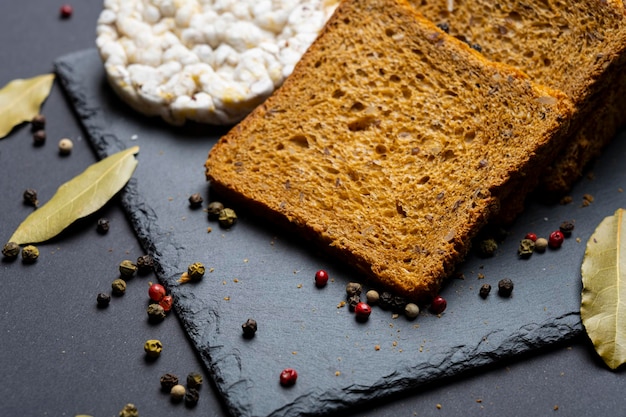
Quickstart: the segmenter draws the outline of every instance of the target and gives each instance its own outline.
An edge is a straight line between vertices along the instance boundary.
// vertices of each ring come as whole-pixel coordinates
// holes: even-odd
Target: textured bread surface
[[[515,184],[537,180],[541,166],[552,159],[564,144],[573,107],[564,93],[535,84],[526,75],[507,65],[491,62],[459,40],[445,34],[403,0],[350,0],[343,2],[281,88],[258,108],[217,142],[206,161],[206,174],[212,187],[259,214],[296,229],[391,290],[415,300],[425,300],[432,296],[468,251],[471,237],[498,211],[501,200],[516,192]]]
[[[583,170],[626,123],[626,107],[623,93],[615,94],[615,90],[624,90],[626,82],[626,19],[623,0],[584,0],[575,2],[563,0],[508,0],[495,2],[490,0],[454,0],[450,11],[445,0],[409,0],[420,12],[435,23],[448,25],[450,34],[478,47],[487,58],[512,65],[527,73],[534,81],[559,89],[568,94],[576,107],[569,144],[548,168],[542,181],[543,188],[548,191],[566,192],[582,174]]]

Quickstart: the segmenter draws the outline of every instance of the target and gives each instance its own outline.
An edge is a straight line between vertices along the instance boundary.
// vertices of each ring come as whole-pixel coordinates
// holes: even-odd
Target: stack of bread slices
[[[579,4],[548,0],[491,4],[488,0],[434,3],[400,0],[344,0],[281,88],[224,136],[210,152],[205,168],[212,187],[243,207],[297,231],[375,280],[380,286],[418,302],[427,302],[468,252],[472,238],[494,217],[511,218],[522,210],[524,198],[548,171],[560,188],[575,178],[553,161],[571,158],[570,166],[582,167],[586,146],[599,151],[626,118],[620,77],[626,64],[626,21],[622,2],[588,0]]]

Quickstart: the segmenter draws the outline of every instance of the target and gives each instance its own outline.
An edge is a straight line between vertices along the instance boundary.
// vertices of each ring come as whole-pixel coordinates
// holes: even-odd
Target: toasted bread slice
[[[212,187],[259,214],[292,227],[376,280],[381,286],[419,302],[437,293],[442,283],[468,251],[471,237],[498,211],[500,201],[516,191],[515,187],[522,181],[536,182],[543,166],[563,148],[573,107],[564,93],[533,83],[526,75],[509,66],[492,62],[454,37],[448,36],[403,0],[350,0],[343,2],[281,88],[226,135],[211,149],[205,170]]]
[[[626,124],[626,53],[626,14],[623,0],[583,0],[574,2],[563,0],[530,0],[524,1],[506,0],[495,3],[490,0],[409,0],[419,12],[434,22],[448,29],[449,33],[480,49],[487,58],[512,65],[527,73],[534,81],[559,89],[568,94],[576,107],[572,125],[574,129],[568,145],[548,168],[542,181],[543,189],[552,192],[566,192],[581,175],[588,164],[616,134],[619,128]]]

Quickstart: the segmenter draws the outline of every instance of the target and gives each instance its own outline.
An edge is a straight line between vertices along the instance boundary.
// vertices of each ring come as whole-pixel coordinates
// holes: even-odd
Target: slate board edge
[[[369,387],[368,398],[372,400],[398,393],[423,385],[429,382],[476,368],[535,349],[566,340],[579,334],[582,329],[579,315],[573,314],[543,323],[521,328],[496,349],[491,348],[470,358],[455,362],[453,358],[456,352],[447,352],[440,355],[441,360],[433,365],[419,378],[391,378],[383,380],[378,386]],[[170,261],[178,259],[177,242],[163,232],[155,222],[152,210],[137,191],[136,181],[132,179],[122,192],[122,204],[144,249],[153,254],[162,268],[158,273],[159,278],[166,283],[172,284],[176,277],[176,263]],[[67,61],[88,58],[97,51],[91,50],[81,51],[59,58],[55,63],[55,69],[68,96],[100,159],[126,147],[114,135],[107,133],[107,128],[99,121],[98,108],[91,108],[87,105],[88,99],[80,89],[75,88],[75,83],[80,84],[80,76],[76,75]],[[200,334],[192,323],[187,322],[186,316],[178,314],[179,318],[206,366],[214,377],[216,384],[232,414],[239,416],[255,415],[253,409],[243,406],[231,396],[227,380],[221,373],[219,367],[214,366],[215,362],[223,358],[218,350],[207,352],[204,348],[208,341],[201,338],[213,332],[205,331]],[[347,392],[315,394],[306,400],[318,404],[325,403],[324,413],[336,412],[358,404],[363,405],[363,392],[358,390],[354,392]],[[269,414],[275,416],[306,415],[318,415],[319,407],[315,413],[304,410],[297,404],[289,404]],[[208,346],[220,346],[214,341],[209,341]],[[534,332],[537,328],[543,329],[540,335]],[[178,309],[185,308],[182,302]],[[520,351],[519,346],[525,346]]]

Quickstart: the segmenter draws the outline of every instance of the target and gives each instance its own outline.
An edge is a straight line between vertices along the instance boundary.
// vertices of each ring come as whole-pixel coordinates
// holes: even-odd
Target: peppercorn
[[[220,202],[216,201],[209,203],[207,210],[208,216],[210,220],[217,220],[219,217],[220,212],[224,209],[224,205]]]
[[[150,322],[155,323],[160,322],[164,320],[166,316],[166,313],[164,309],[160,304],[153,303],[148,306],[147,311],[148,316]]]
[[[119,417],[138,417],[139,415],[137,407],[133,404],[129,403],[124,406],[124,408],[119,412]]]
[[[106,307],[109,305],[111,298],[109,294],[105,293],[99,293],[97,296],[97,305],[102,308]]]
[[[498,247],[498,245],[495,239],[489,238],[491,239],[485,239],[480,242],[478,249],[479,255],[484,258],[493,257]]]
[[[404,297],[394,295],[388,292],[384,292],[380,294],[378,302],[379,306],[384,310],[390,310],[395,313],[401,313],[404,311],[407,301]]]
[[[146,275],[150,273],[154,270],[154,259],[149,255],[142,255],[137,258],[136,267],[137,265],[137,273],[140,275]]]
[[[73,142],[68,138],[63,138],[59,141],[58,146],[60,155],[69,155],[71,152],[73,148]]]
[[[361,302],[360,295],[358,294],[352,294],[354,295],[350,295],[347,299],[347,301],[349,308],[350,311],[354,311],[357,305],[357,304]]]
[[[366,321],[369,317],[371,313],[372,309],[371,308],[368,304],[363,302],[360,302],[356,304],[355,309],[355,315],[357,320],[360,321]]]
[[[479,292],[480,297],[484,299],[486,299],[488,296],[491,290],[491,285],[489,284],[483,284],[480,289]]]
[[[8,242],[3,246],[2,253],[3,256],[8,259],[15,259],[19,255],[21,247],[16,243],[14,242]]]
[[[166,373],[160,377],[160,382],[161,388],[163,392],[171,392],[172,388],[176,385],[178,385],[179,381],[178,377],[175,375],[170,373]]]
[[[203,379],[202,375],[196,372],[192,372],[187,375],[186,381],[188,390],[190,388],[192,388],[198,390],[202,387]]]
[[[117,278],[113,281],[111,285],[112,287],[112,293],[119,296],[124,294],[126,290],[126,282],[122,279]]]
[[[547,248],[549,243],[547,239],[543,238],[538,238],[535,243],[535,251],[540,253],[545,252],[546,248]]]
[[[23,193],[23,200],[25,204],[35,207],[35,208],[38,207],[39,203],[37,195],[37,191],[29,188],[30,189],[26,189]]]
[[[181,401],[184,397],[186,392],[185,386],[178,384],[172,387],[170,391],[170,394],[172,401],[177,402]]]
[[[573,222],[571,221],[565,221],[560,224],[559,229],[562,233],[563,233],[564,237],[570,237],[574,228],[575,227]]]
[[[432,300],[430,307],[431,312],[435,314],[440,314],[444,312],[447,306],[447,301],[442,297],[438,295]]]
[[[437,23],[437,27],[446,33],[449,33],[450,28],[448,23],[446,22],[440,22],[442,23]]]
[[[548,245],[550,248],[557,249],[561,247],[564,240],[564,234],[559,230],[552,232],[549,236],[548,241]]]
[[[148,292],[149,298],[153,301],[158,303],[166,294],[166,289],[162,285],[157,283],[154,283],[150,285]]]
[[[537,240],[537,235],[534,233],[530,232],[525,235],[525,239],[529,239],[536,243]]]
[[[286,368],[281,372],[280,377],[280,381],[281,385],[285,386],[289,386],[294,385],[296,381],[298,376],[297,372],[294,369],[290,368]]]
[[[252,338],[255,334],[257,330],[257,322],[253,319],[249,318],[242,326],[242,328],[244,337],[248,338]]]
[[[378,303],[380,307],[384,310],[387,310],[391,308],[391,306],[393,299],[393,295],[386,291],[382,291],[384,292],[380,293]]]
[[[353,282],[349,282],[346,286],[346,293],[348,297],[352,296],[353,295],[360,295],[362,291],[362,287],[360,283]]]
[[[66,19],[72,16],[73,10],[72,6],[68,4],[65,4],[61,6],[60,10],[60,14],[61,18]]]
[[[45,116],[42,114],[37,114],[32,118],[31,123],[31,131],[34,132],[38,130],[41,130],[45,128],[46,120]]]
[[[46,138],[46,134],[45,130],[41,129],[34,131],[32,136],[33,138],[33,144],[36,146],[41,146],[45,144]]]
[[[320,288],[325,286],[327,283],[329,278],[328,273],[324,270],[318,270],[315,275],[315,285]]]
[[[144,350],[148,358],[155,358],[159,357],[162,351],[163,347],[162,343],[159,340],[153,339],[149,340],[147,340],[144,345]]]
[[[221,226],[225,228],[229,228],[233,226],[236,222],[237,218],[237,216],[234,210],[229,208],[224,208],[224,209],[220,211],[218,219],[220,226]]]
[[[188,198],[189,204],[191,208],[198,208],[202,205],[203,201],[203,199],[200,193],[194,193]]]
[[[102,234],[106,234],[109,230],[109,223],[108,219],[104,218],[100,218],[97,222],[97,227],[96,229],[98,233]]]
[[[120,263],[119,268],[118,268],[122,278],[127,279],[132,278],[136,272],[137,271],[137,267],[132,261],[128,260],[124,260]]]
[[[205,266],[200,262],[196,262],[189,265],[188,268],[187,272],[188,276],[191,281],[200,281],[203,277],[205,273]]]
[[[158,303],[164,310],[166,313],[170,311],[173,305],[173,297],[170,295],[165,295]]]
[[[189,407],[193,407],[197,405],[199,398],[199,393],[197,389],[195,388],[188,387],[184,396],[184,401],[186,406]]]
[[[414,303],[407,303],[404,310],[404,313],[407,318],[412,319],[416,318],[419,314],[420,310],[418,305]]]
[[[26,245],[22,250],[22,258],[23,262],[28,263],[33,263],[38,259],[39,255],[39,251],[37,247],[33,245]]]
[[[532,254],[534,250],[535,246],[535,242],[533,240],[529,239],[522,239],[519,246],[518,250],[518,254],[521,258],[525,259],[529,258]]]
[[[510,297],[512,293],[514,286],[513,282],[511,279],[505,278],[506,279],[501,279],[498,283],[498,294],[503,297]]]
[[[366,296],[367,303],[370,305],[377,305],[380,297],[378,291],[372,289],[372,290],[367,291]]]

